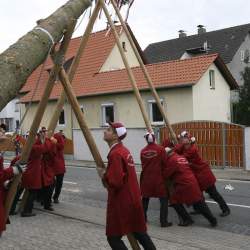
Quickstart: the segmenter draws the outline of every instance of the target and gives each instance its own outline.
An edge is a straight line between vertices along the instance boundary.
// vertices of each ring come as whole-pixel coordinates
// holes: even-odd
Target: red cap
[[[110,121],[109,125],[113,128],[115,129],[119,139],[122,140],[126,137],[127,133],[125,126],[121,123],[119,122],[115,122],[111,123]]]

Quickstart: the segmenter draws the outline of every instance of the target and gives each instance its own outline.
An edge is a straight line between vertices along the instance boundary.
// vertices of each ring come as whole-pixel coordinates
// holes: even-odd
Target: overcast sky
[[[175,38],[178,36],[178,30],[182,29],[186,31],[189,36],[197,32],[197,25],[201,24],[206,26],[207,31],[215,30],[247,23],[250,23],[250,17],[249,13],[250,7],[250,0],[170,0],[135,0],[130,13],[129,19],[129,23],[139,43],[143,49],[150,43]],[[67,2],[67,0],[0,0],[0,52],[5,50],[19,38],[32,29],[36,24],[36,20],[44,18],[51,14],[60,6]],[[74,36],[80,36],[83,32],[88,19],[86,15]],[[105,28],[106,19],[99,20],[94,29],[99,30]]]

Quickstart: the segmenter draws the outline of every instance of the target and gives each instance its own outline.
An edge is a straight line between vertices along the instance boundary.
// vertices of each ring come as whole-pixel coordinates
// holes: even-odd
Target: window
[[[126,46],[126,42],[122,42],[122,47],[124,52],[127,52]]]
[[[82,113],[84,113],[84,106],[82,104],[80,107]]]
[[[17,101],[15,104],[14,110],[15,112],[19,112],[19,103]]]
[[[62,110],[59,118],[58,125],[61,126],[65,126],[65,114],[64,110]]]
[[[249,62],[250,57],[250,53],[248,49],[246,49],[244,55],[244,62],[247,63]]]
[[[244,61],[245,57],[245,53],[244,50],[241,50],[240,53],[240,60],[243,61]]]
[[[101,105],[102,111],[102,124],[103,126],[107,126],[109,122],[114,122],[114,104],[112,103],[106,103],[108,104],[103,104]]]
[[[213,70],[209,70],[209,75],[210,89],[215,89],[215,71]]]
[[[150,118],[153,124],[154,123],[161,123],[163,122],[163,118],[158,107],[156,102],[154,101],[156,100],[149,100],[148,103],[149,101],[149,106]],[[162,99],[160,100],[162,105],[163,105],[163,101]]]

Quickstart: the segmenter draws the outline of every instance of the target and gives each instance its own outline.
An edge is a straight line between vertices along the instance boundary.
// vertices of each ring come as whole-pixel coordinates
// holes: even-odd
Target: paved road
[[[219,225],[216,230],[219,230],[236,233],[244,235],[250,235],[250,181],[231,181],[219,180],[217,183],[217,187],[219,191],[230,205],[232,213],[229,217],[223,218],[219,217],[220,210],[217,204],[214,204],[206,195],[206,198],[212,211],[217,217],[219,221]],[[74,167],[68,167],[62,195],[62,200],[77,204],[83,204],[96,207],[106,207],[106,200],[107,196],[106,192],[97,176],[95,169]],[[159,209],[159,204],[156,198],[151,200],[149,208],[149,223],[158,225]],[[198,215],[193,217],[197,226],[208,226],[208,222]],[[169,220],[177,224],[178,220],[174,211],[170,207],[169,212]],[[224,189],[227,184],[231,184],[234,188],[233,192]]]

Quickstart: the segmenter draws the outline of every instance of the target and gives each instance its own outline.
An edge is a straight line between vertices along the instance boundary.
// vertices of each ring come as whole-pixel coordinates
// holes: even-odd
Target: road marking
[[[64,191],[75,193],[80,193],[80,190],[78,189],[72,189],[66,188],[62,188],[63,192]]]
[[[237,180],[233,179],[235,180],[227,179],[216,179],[219,181],[226,182],[230,182],[241,183],[250,184],[250,181],[248,180]]]
[[[228,203],[226,204],[233,207],[237,207],[248,208],[250,209],[250,206],[236,204]],[[207,203],[211,203],[216,204],[218,203],[213,201],[207,200],[206,201]]]
[[[76,182],[64,181],[63,183],[75,185],[77,185],[77,183]]]

